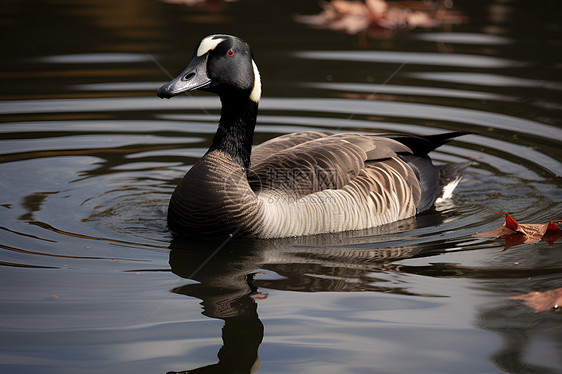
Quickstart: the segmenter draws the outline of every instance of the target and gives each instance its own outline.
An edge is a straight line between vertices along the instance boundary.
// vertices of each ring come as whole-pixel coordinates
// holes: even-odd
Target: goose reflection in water
[[[244,252],[243,248],[222,248],[222,251],[213,256],[212,243],[207,249],[202,245],[195,248],[185,248],[185,244],[174,241],[171,246],[170,263],[173,273],[183,278],[195,280],[200,283],[187,285],[173,289],[172,292],[202,299],[203,315],[210,317],[224,320],[222,331],[223,346],[218,353],[219,362],[214,364],[187,371],[171,372],[167,374],[200,373],[254,373],[259,369],[260,363],[258,355],[258,348],[263,339],[264,327],[258,316],[256,301],[252,298],[259,294],[257,290],[253,285],[253,280],[257,266],[256,258]]]
[[[369,229],[358,233],[354,232],[262,241],[232,240],[225,244],[220,242],[195,242],[177,238],[171,242],[170,263],[173,273],[183,278],[199,282],[172,289],[172,292],[201,299],[203,308],[202,315],[223,320],[222,337],[223,345],[218,354],[219,363],[182,371],[172,371],[167,374],[208,373],[255,373],[260,367],[258,350],[264,336],[264,327],[259,318],[256,300],[265,298],[266,294],[259,291],[260,288],[309,292],[359,292],[368,291],[413,295],[406,287],[389,284],[387,280],[374,278],[373,273],[386,269],[391,261],[407,258],[441,253],[449,248],[423,245],[407,246],[391,246],[393,237],[398,242],[401,232],[406,232],[417,225],[415,217],[386,227]],[[254,275],[265,269],[281,275],[276,279],[256,279]],[[373,243],[377,237],[380,243]]]

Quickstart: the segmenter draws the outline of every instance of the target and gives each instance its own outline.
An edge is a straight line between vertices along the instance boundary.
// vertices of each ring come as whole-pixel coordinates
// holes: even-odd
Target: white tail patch
[[[202,40],[197,51],[197,56],[200,57],[211,50],[213,50],[220,43],[226,39],[216,36],[218,35],[212,35],[207,37]]]
[[[440,203],[444,200],[451,198],[455,189],[463,177],[459,177],[443,187],[443,194],[439,197],[436,199],[435,203]]]
[[[254,75],[254,86],[250,94],[250,99],[255,102],[258,103],[261,97],[261,80],[259,71],[254,61],[252,60],[253,69]]]

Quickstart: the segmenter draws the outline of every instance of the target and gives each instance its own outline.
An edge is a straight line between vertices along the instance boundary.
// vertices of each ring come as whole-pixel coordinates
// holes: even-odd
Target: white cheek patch
[[[207,37],[202,40],[197,51],[197,56],[200,57],[211,50],[213,50],[220,43],[224,40],[226,39],[218,37],[214,35],[212,35]]]
[[[259,71],[254,61],[252,60],[253,69],[254,75],[254,86],[250,94],[250,99],[255,102],[258,103],[261,97],[261,80]]]

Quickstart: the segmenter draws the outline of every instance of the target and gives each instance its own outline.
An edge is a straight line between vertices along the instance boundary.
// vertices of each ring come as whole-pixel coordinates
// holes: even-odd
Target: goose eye
[[[227,56],[231,57],[234,56],[234,51],[233,49],[229,49],[227,52]]]

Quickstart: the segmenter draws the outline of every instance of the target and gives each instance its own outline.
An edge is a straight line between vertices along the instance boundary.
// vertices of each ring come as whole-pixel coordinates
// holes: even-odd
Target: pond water
[[[294,16],[320,13],[317,1],[245,0],[198,4],[144,0],[115,1],[3,0],[0,123],[0,367],[1,373],[159,373],[188,371],[196,373],[558,373],[562,364],[562,313],[539,312],[506,297],[562,287],[562,244],[544,242],[505,249],[502,240],[471,237],[504,223],[496,211],[507,211],[520,222],[542,223],[562,218],[562,42],[559,6],[553,1],[456,1],[453,8],[466,18],[462,24],[381,34],[350,35],[298,23]],[[172,239],[165,222],[168,200],[178,180],[206,150],[215,131],[220,102],[209,94],[196,94],[163,101],[154,96],[157,88],[184,68],[201,37],[218,32],[234,33],[251,43],[264,85],[255,143],[289,132],[312,129],[430,134],[453,130],[475,130],[479,134],[464,136],[431,154],[437,162],[473,161],[454,198],[415,218],[366,231],[267,241],[194,242]]]

